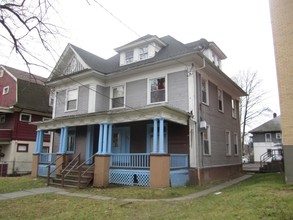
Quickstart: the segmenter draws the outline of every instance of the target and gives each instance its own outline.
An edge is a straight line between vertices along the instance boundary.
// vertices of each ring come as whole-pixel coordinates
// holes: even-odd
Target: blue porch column
[[[38,154],[42,152],[43,142],[43,138],[44,134],[43,130],[38,130],[37,132],[36,141],[35,150],[35,154]]]
[[[96,154],[102,154],[103,139],[103,130],[104,124],[100,124],[99,129],[99,137],[98,146],[98,150]]]
[[[92,155],[93,153],[93,143],[94,129],[94,125],[88,125],[87,128],[86,145],[86,161],[87,161],[86,164],[91,164],[92,162],[92,160],[88,160]]]
[[[153,149],[152,153],[157,153],[158,151],[158,119],[154,119],[153,128]]]
[[[108,134],[108,124],[104,124],[103,131],[103,147],[102,154],[106,154],[107,152],[107,142],[108,138],[107,140]]]
[[[164,120],[165,119],[161,118],[158,120],[160,121],[159,126],[159,153],[167,153],[164,150]]]
[[[59,148],[59,152],[57,153],[62,154],[66,153],[68,141],[68,127],[63,127],[62,129],[61,127],[60,139]]]
[[[100,124],[99,135],[98,148],[98,152],[95,154],[101,154],[106,155],[104,154],[109,154],[111,153],[112,137],[112,124],[104,123],[102,124]]]
[[[112,124],[109,124],[108,127],[108,138],[107,142],[108,140],[107,147],[108,145],[107,149],[107,153],[110,154],[111,154],[112,150],[111,152],[112,144]]]

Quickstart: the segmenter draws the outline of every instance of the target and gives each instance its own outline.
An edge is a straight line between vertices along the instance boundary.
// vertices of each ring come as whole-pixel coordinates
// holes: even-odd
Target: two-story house
[[[254,158],[254,162],[260,162],[262,159],[262,155],[267,154],[265,153],[271,154],[275,154],[277,158],[274,159],[276,159],[280,158],[281,153],[280,153],[282,149],[282,142],[281,121],[281,117],[274,114],[274,118],[270,120],[257,127],[250,131],[248,132],[253,135],[252,137]]]
[[[1,155],[0,160],[0,171],[3,175],[17,173],[30,172],[32,167],[32,154],[34,151],[37,130],[37,126],[29,123],[33,122],[51,119],[52,107],[49,106],[49,96],[50,90],[46,87],[44,83],[46,79],[42,77],[25,72],[17,69],[2,65],[0,65],[0,151]],[[44,136],[42,152],[49,152],[50,142],[50,136],[48,132]]]
[[[58,155],[55,167],[57,174],[68,161],[78,158],[89,165],[93,164],[94,170],[93,186],[106,187],[109,183],[131,185],[138,185],[154,187],[164,187],[207,182],[213,180],[229,178],[234,175],[239,175],[241,168],[240,130],[239,115],[239,97],[246,95],[221,69],[221,61],[227,57],[215,43],[204,39],[186,44],[184,44],[170,36],[160,38],[154,35],[147,35],[115,49],[118,54],[106,60],[69,43],[48,79],[48,84],[54,92],[53,120],[36,123],[38,127],[38,139],[42,140],[43,132],[54,131],[54,152]],[[38,163],[42,145],[40,141],[36,147],[34,169],[33,175],[47,175],[47,163]]]

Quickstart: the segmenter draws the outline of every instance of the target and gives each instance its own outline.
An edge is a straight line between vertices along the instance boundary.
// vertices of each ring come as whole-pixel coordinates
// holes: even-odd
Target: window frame
[[[19,121],[26,122],[31,122],[32,120],[32,115],[27,113],[20,113]],[[27,121],[28,120],[24,120],[23,121],[22,116],[29,116],[29,120]]]
[[[25,144],[19,143],[17,145],[17,152],[20,153],[27,153],[29,148],[29,144]],[[25,149],[24,150],[20,149],[20,147],[24,147]]]
[[[9,86],[4,86],[6,87],[3,87],[2,95],[5,95],[9,93]]]
[[[234,136],[234,155],[239,155],[239,151],[238,140],[238,135],[235,131]]]
[[[110,92],[111,90],[110,98],[111,96],[110,103],[110,109],[114,109],[125,108],[126,98],[126,88],[125,84],[122,85],[112,86]],[[123,87],[123,101],[123,105],[122,106],[114,107],[113,108],[114,100],[115,99],[122,98],[122,97],[120,97],[114,98],[114,89],[115,89],[119,87]]]
[[[210,126],[208,125],[207,124],[206,129],[205,129],[200,132],[201,142],[203,154],[205,156],[211,156],[211,145]],[[206,148],[205,143],[204,141],[208,141],[208,149],[207,147],[208,152],[206,152]],[[204,137],[207,136],[207,138]]]
[[[161,76],[153,78],[149,78],[148,81],[148,92],[147,96],[148,94],[147,100],[148,98],[148,104],[156,104],[163,103],[167,102],[168,98],[167,100],[167,76],[165,75],[163,76]],[[155,80],[160,80],[158,79],[163,79],[165,80],[164,85],[164,91],[165,89],[164,96],[164,100],[162,101],[156,101],[152,102],[152,93],[155,92],[162,91],[163,89],[160,90],[160,89],[153,91],[152,90],[152,81]]]
[[[125,52],[125,64],[129,64],[134,62],[134,50],[129,50]],[[132,56],[127,56],[131,54],[132,54]]]
[[[149,53],[148,45],[144,46],[139,48],[139,56],[140,60],[143,60],[148,59],[148,53],[149,55],[148,51]]]
[[[231,132],[228,130],[226,130],[225,133],[225,142],[226,156],[230,156],[232,155],[231,142]]]
[[[222,90],[218,88],[217,91],[218,106],[218,111],[222,112],[223,114],[224,112],[224,94],[223,90]],[[221,109],[220,107],[221,105]]]
[[[4,124],[6,120],[6,115],[4,114],[0,114],[0,124]]]
[[[232,118],[237,119],[237,112],[236,103],[236,99],[232,98],[231,99],[231,104]]]
[[[76,111],[78,108],[78,100],[79,92],[79,88],[78,87],[76,88],[67,89],[66,92],[66,99],[65,108],[65,112]],[[76,99],[69,99],[71,100],[67,99],[69,98],[69,93],[70,91],[74,91],[74,90],[78,91],[75,93],[77,93],[76,95]],[[73,101],[76,100],[76,104],[74,109],[68,109],[68,102],[71,101]]]
[[[209,81],[205,78],[201,78],[201,103],[206,104],[204,105],[209,105],[209,83],[208,83]],[[205,93],[206,100],[204,102],[203,97],[204,97],[203,95],[204,91]],[[203,81],[204,83],[205,86],[203,88]],[[205,90],[202,89],[205,88]]]
[[[270,133],[265,133],[265,142],[272,142],[272,134]],[[268,140],[267,135],[271,136],[270,137]]]
[[[67,144],[66,153],[70,154],[74,154],[76,150],[76,128],[74,127],[70,127],[69,129],[68,127],[68,131]],[[72,139],[73,142],[72,149],[71,148],[70,143]]]

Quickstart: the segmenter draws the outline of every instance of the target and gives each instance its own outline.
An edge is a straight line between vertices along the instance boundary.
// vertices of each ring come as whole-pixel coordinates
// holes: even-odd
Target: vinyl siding
[[[97,85],[96,90],[97,94],[96,95],[96,112],[107,111],[109,110],[110,96],[110,87],[104,87]]]
[[[127,83],[126,84],[126,107],[129,108],[131,107],[132,108],[144,107],[147,103],[147,79],[142,79],[144,80],[139,80]]]

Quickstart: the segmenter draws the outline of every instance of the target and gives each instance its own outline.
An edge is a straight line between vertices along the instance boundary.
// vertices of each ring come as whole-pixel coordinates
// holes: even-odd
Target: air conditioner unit
[[[200,124],[200,128],[202,129],[206,129],[207,128],[207,124],[206,121],[201,121]]]

